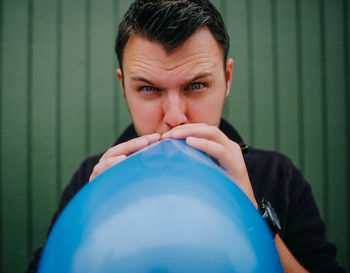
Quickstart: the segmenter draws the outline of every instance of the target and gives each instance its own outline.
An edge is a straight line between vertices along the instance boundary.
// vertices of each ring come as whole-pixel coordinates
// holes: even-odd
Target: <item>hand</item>
[[[215,126],[211,126],[204,124],[184,124],[176,127],[162,135],[162,139],[174,138],[181,139],[186,139],[187,144],[217,159],[219,164],[240,188],[248,197],[257,209],[257,204],[245,164],[240,146],[236,143],[232,141],[219,129]]]
[[[145,135],[128,141],[117,145],[112,147],[106,151],[95,166],[89,179],[89,183],[97,176],[109,168],[117,164],[125,159],[128,155],[137,151],[159,140],[161,136],[158,132],[153,134]]]

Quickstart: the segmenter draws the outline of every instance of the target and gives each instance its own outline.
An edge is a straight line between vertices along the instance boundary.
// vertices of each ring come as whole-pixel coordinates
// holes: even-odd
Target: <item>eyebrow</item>
[[[201,78],[209,77],[213,75],[212,74],[211,72],[204,72],[195,76],[187,82],[193,82]],[[146,83],[152,86],[155,86],[155,84],[151,81],[141,76],[133,76],[132,75],[131,80],[136,81],[141,81]]]
[[[212,76],[212,73],[210,72],[205,72],[201,73],[197,75],[193,78],[189,81],[192,82],[198,80],[198,79]]]
[[[133,76],[132,75],[131,80],[136,81],[141,81],[153,86],[155,84],[153,83],[145,78],[144,78],[140,76]]]

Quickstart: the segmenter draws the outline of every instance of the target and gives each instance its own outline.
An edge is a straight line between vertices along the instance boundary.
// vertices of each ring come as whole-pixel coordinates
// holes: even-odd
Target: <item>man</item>
[[[120,25],[116,45],[116,51],[120,66],[116,73],[120,81],[133,123],[118,139],[115,145],[103,154],[86,159],[74,176],[62,195],[60,206],[54,217],[53,223],[59,214],[70,200],[83,186],[105,170],[123,160],[129,155],[152,143],[162,139],[173,138],[185,139],[187,144],[206,153],[216,161],[249,198],[254,206],[258,209],[258,200],[263,197],[271,202],[280,219],[281,228],[275,238],[275,243],[285,272],[344,272],[337,265],[334,259],[336,248],[324,240],[324,226],[321,220],[309,187],[298,170],[294,167],[290,161],[280,154],[248,148],[234,128],[220,117],[226,98],[229,94],[234,60],[227,58],[229,46],[229,39],[221,16],[212,4],[204,0],[176,0],[172,1],[156,0],[138,0],[131,5]],[[29,269],[35,270],[40,254],[39,250]]]

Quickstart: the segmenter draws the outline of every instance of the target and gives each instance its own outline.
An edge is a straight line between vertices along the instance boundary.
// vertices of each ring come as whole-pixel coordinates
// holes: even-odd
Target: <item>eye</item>
[[[158,91],[161,89],[151,86],[144,86],[140,88],[140,91],[150,92],[153,91]]]
[[[199,82],[193,82],[195,83],[191,83],[188,88],[188,89],[193,90],[199,90],[207,86],[203,83]]]

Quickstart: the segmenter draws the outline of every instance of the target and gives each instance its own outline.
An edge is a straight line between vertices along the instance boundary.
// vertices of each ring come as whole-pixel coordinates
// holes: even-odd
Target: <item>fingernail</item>
[[[198,139],[198,138],[190,136],[191,137],[187,137],[186,140],[187,143],[192,143],[197,141]]]

